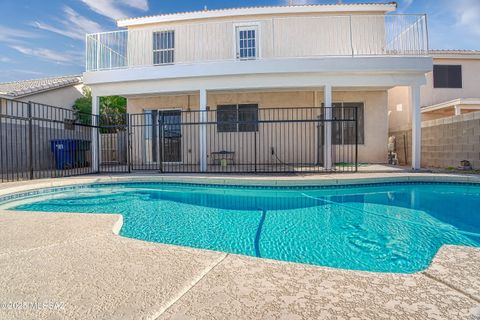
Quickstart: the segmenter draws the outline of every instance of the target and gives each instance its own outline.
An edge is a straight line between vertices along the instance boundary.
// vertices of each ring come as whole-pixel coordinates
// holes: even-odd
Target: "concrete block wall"
[[[480,112],[473,112],[460,115],[422,122],[422,167],[434,167],[439,168],[458,167],[461,160],[469,160],[474,169],[480,169]],[[411,164],[411,130],[390,132],[389,135],[396,137],[397,154],[399,158],[400,164]],[[405,158],[405,150],[407,154]],[[406,145],[406,151],[404,145]]]

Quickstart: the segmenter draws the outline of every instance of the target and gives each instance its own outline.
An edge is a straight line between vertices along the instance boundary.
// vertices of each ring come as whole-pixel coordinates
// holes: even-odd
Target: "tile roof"
[[[432,55],[480,55],[480,50],[474,50],[456,49],[430,49],[429,52]]]
[[[161,17],[167,17],[172,16],[193,14],[205,12],[229,12],[242,10],[257,9],[268,9],[283,8],[310,7],[331,7],[340,6],[344,7],[365,6],[393,6],[397,7],[397,4],[394,0],[389,2],[370,2],[346,3],[310,4],[296,4],[288,5],[266,6],[250,6],[242,7],[226,8],[212,9],[196,10],[180,12],[165,13],[161,14],[144,16],[117,19],[117,24],[119,23],[123,24],[134,20],[154,18]]]
[[[63,87],[82,83],[82,77],[78,75],[72,75],[70,76],[66,76],[54,77],[39,79],[0,83],[0,95],[6,97],[16,98],[30,95]]]

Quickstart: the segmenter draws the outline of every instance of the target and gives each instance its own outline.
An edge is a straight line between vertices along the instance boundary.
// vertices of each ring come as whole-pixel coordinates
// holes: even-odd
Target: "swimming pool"
[[[397,183],[335,187],[237,187],[158,183],[119,183],[86,185],[52,190],[44,190],[28,197],[20,196],[3,201],[2,207],[13,210],[32,211],[93,213],[118,213],[123,215],[124,224],[120,232],[122,236],[155,242],[207,249],[272,259],[349,269],[383,272],[411,273],[425,269],[441,246],[445,244],[480,246],[480,185],[443,183]]]

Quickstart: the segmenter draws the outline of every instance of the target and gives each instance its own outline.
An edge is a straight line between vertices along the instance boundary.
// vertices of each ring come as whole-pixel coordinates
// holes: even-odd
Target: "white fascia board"
[[[387,74],[351,74],[347,76],[340,74],[303,73],[295,74],[269,74],[234,76],[210,77],[165,80],[161,79],[116,83],[107,83],[90,85],[92,92],[100,96],[119,95],[123,96],[138,95],[178,94],[188,92],[193,92],[203,89],[210,91],[218,91],[259,90],[270,91],[280,89],[287,89],[296,90],[300,88],[321,88],[326,85],[331,85],[334,90],[341,88],[384,88],[384,90],[397,86],[422,85],[426,82],[424,73],[409,73],[401,74],[397,73]]]
[[[358,73],[384,73],[388,74],[397,73],[426,73],[432,71],[433,67],[432,59],[428,57],[338,57],[336,58],[302,58],[238,61],[228,61],[192,64],[182,64],[163,66],[157,66],[109,70],[84,73],[84,83],[88,85],[108,83],[161,79],[165,80],[190,78],[234,76],[268,74],[317,73],[348,75]]]
[[[452,100],[433,105],[424,107],[421,110],[422,113],[426,113],[439,110],[456,106],[480,105],[480,98],[460,98]]]
[[[396,11],[396,4],[392,3],[385,3],[383,4],[355,4],[307,5],[289,6],[267,7],[236,8],[232,9],[210,10],[179,13],[133,18],[122,19],[117,21],[118,27],[125,27],[149,24],[181,21],[188,20],[206,19],[243,16],[261,15],[284,14],[315,13],[332,13],[359,12],[386,13]]]

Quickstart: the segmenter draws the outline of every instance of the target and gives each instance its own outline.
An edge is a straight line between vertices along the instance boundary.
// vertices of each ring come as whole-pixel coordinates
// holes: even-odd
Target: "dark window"
[[[175,63],[174,62],[175,35],[174,31],[162,31],[158,32],[153,32],[153,61],[154,65],[169,64]]]
[[[217,132],[237,132],[237,105],[222,105],[217,107]]]
[[[462,88],[462,70],[461,65],[434,65],[433,72],[434,88]]]
[[[355,115],[357,115],[358,131],[358,144],[364,144],[364,103],[332,103],[333,108],[332,115],[333,119],[342,120],[345,121],[334,121],[332,127],[332,143],[337,145],[348,144],[355,144],[356,134],[355,121],[346,121],[349,120],[355,120]]]
[[[238,106],[238,119],[239,123],[238,132],[249,132],[258,131],[258,104],[242,104]]]
[[[249,132],[258,131],[258,104],[240,104],[238,105],[219,105],[217,108],[217,132]]]

